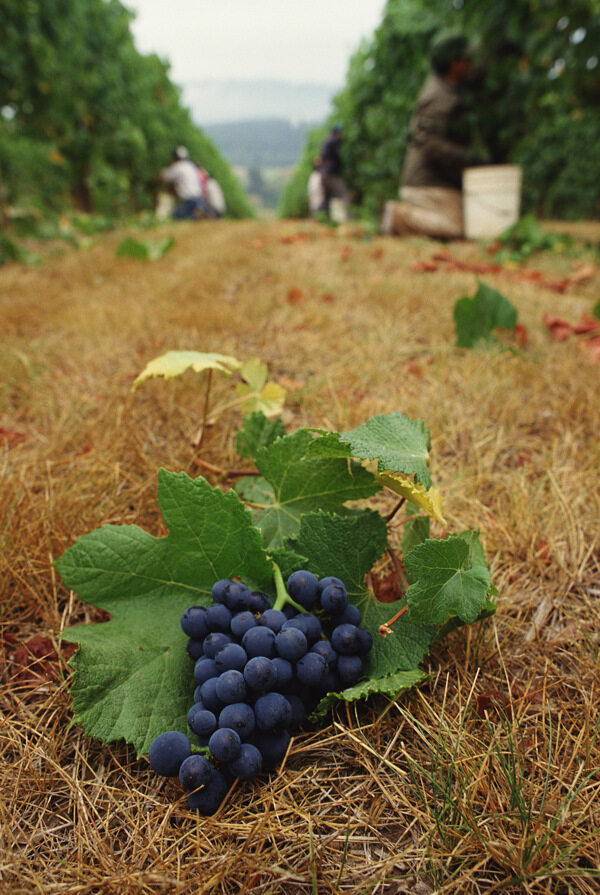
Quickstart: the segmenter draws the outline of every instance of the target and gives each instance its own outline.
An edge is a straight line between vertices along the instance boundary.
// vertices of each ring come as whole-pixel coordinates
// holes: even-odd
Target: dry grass
[[[598,720],[600,597],[600,404],[599,367],[588,363],[573,340],[552,342],[541,322],[544,311],[575,320],[598,298],[598,276],[561,295],[500,275],[483,278],[515,302],[531,340],[523,352],[454,349],[452,307],[457,296],[473,293],[477,278],[468,272],[413,273],[410,264],[437,249],[425,240],[361,239],[304,223],[180,224],[172,253],[152,265],[113,257],[120,233],[102,237],[90,251],[50,256],[38,270],[11,265],[0,270],[2,450],[0,454],[0,581],[3,639],[0,745],[0,889],[13,895],[91,893],[377,893],[381,895],[515,892],[591,895],[600,891],[600,798]],[[54,576],[50,562],[80,535],[108,521],[162,531],[155,498],[157,467],[194,471],[190,441],[198,426],[202,394],[195,376],[146,383],[133,395],[130,384],[149,359],[173,347],[261,357],[291,389],[284,417],[289,429],[308,424],[344,429],[393,408],[424,419],[433,436],[433,480],[443,489],[451,530],[478,526],[500,596],[497,617],[482,627],[456,632],[430,658],[431,681],[393,704],[384,700],[336,711],[325,731],[297,736],[283,766],[259,784],[239,786],[216,817],[200,821],[188,811],[175,785],[158,779],[125,745],[102,746],[69,727],[68,670],[52,681],[17,673],[18,646],[38,633],[55,640],[65,625],[95,618]],[[232,440],[240,418],[233,410],[208,431],[202,458],[223,467],[236,463]],[[570,259],[548,255],[534,262],[556,277],[569,272]],[[479,257],[477,247],[461,244],[452,249],[463,258]],[[598,227],[579,225],[576,236],[596,239]],[[215,383],[217,401],[230,397],[225,379]],[[287,303],[291,286],[304,291],[299,303]],[[301,231],[312,235],[306,241],[280,239]]]

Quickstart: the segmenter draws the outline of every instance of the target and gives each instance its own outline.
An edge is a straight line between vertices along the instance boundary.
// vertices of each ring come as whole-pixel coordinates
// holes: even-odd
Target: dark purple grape
[[[203,648],[204,640],[198,640],[188,639],[186,647],[187,653],[194,662],[203,655]]]
[[[259,617],[258,622],[259,625],[269,628],[278,634],[286,620],[284,613],[278,610],[268,609]]]
[[[333,625],[337,626],[345,623],[352,624],[358,627],[360,625],[362,618],[361,614],[357,607],[350,603],[349,603],[342,613],[333,617],[332,620]]]
[[[216,691],[216,686],[218,678],[214,677],[207,680],[201,685],[200,692],[201,700],[205,708],[217,715],[224,706],[223,702],[218,697]]]
[[[309,609],[315,604],[319,596],[319,581],[315,575],[309,571],[305,570],[298,570],[290,575],[286,584],[286,588],[290,596],[293,600],[304,608]]]
[[[258,698],[254,706],[254,710],[257,728],[262,731],[269,731],[286,729],[290,724],[292,713],[291,707],[285,696],[276,692],[270,692]]]
[[[338,656],[328,640],[321,640],[312,646],[310,651],[317,653],[323,657],[327,665],[327,669],[330,670],[336,667]]]
[[[240,612],[233,616],[230,623],[230,631],[236,638],[241,639],[248,629],[257,626],[257,621],[252,613],[248,610],[246,611]]]
[[[286,754],[291,738],[287,730],[276,732],[269,732],[257,733],[253,738],[252,742],[260,750],[263,760],[263,764],[272,765],[281,761]]]
[[[316,642],[320,639],[322,631],[321,624],[318,618],[314,615],[310,613],[298,614],[284,623],[281,630],[286,630],[290,628],[295,628],[301,631],[305,636],[309,646]]]
[[[166,777],[176,777],[183,762],[192,753],[188,737],[179,731],[171,730],[161,734],[154,739],[149,749],[149,762],[155,772]]]
[[[317,653],[311,651],[305,654],[296,664],[296,675],[300,683],[310,688],[315,688],[319,687],[327,671],[327,667],[325,659]]]
[[[290,724],[290,728],[297,728],[301,726],[305,716],[305,707],[303,701],[298,695],[291,694],[285,696],[290,705],[292,712]]]
[[[249,629],[244,635],[242,639],[242,645],[248,655],[249,659],[254,657],[263,656],[270,658],[275,655],[275,633],[269,628],[263,626],[257,625],[257,627]]]
[[[202,640],[208,632],[208,628],[206,618],[207,608],[199,606],[190,606],[182,615],[180,624],[183,631],[188,637],[194,640]]]
[[[351,686],[358,682],[362,674],[362,661],[359,655],[340,655],[338,659],[337,670],[341,683],[346,687]]]
[[[179,770],[179,780],[185,792],[189,793],[207,785],[211,780],[213,769],[211,765],[205,757],[197,754],[192,754],[183,761]]]
[[[194,678],[197,684],[201,685],[210,678],[218,675],[217,667],[214,659],[209,658],[205,656],[201,656],[196,662],[194,666]]]
[[[214,661],[219,673],[230,670],[234,670],[243,671],[248,659],[246,652],[241,645],[234,643],[229,643],[216,654]]]
[[[249,588],[240,582],[232,582],[226,590],[225,599],[226,606],[235,613],[250,609],[251,595]]]
[[[319,580],[319,589],[320,595],[325,588],[332,584],[336,584],[345,587],[344,582],[337,577],[333,576],[327,576]]]
[[[219,762],[227,763],[235,759],[240,753],[241,745],[241,741],[237,732],[230,728],[220,728],[211,735],[209,740],[208,747],[212,756]]]
[[[233,640],[229,634],[219,632],[215,632],[208,635],[205,639],[203,645],[203,650],[206,657],[214,659],[217,653],[225,646]]]
[[[250,600],[249,611],[256,614],[264,612],[272,606],[271,602],[268,596],[261,592],[255,591],[250,594],[251,599]]]
[[[349,603],[348,595],[345,586],[333,583],[329,585],[321,591],[321,606],[324,611],[331,615],[339,615],[345,610]]]
[[[206,614],[206,621],[210,632],[228,632],[232,616],[230,609],[225,605],[217,603],[208,608]]]
[[[220,579],[212,585],[211,594],[214,603],[221,604],[225,602],[225,596],[227,588],[233,583],[230,579]]]
[[[265,691],[272,690],[278,683],[278,675],[274,660],[261,656],[257,656],[249,660],[246,665],[243,673],[245,681],[248,687],[256,691]]]
[[[234,703],[226,706],[221,712],[218,719],[219,727],[224,727],[232,729],[236,731],[242,741],[247,740],[254,731],[255,727],[255,717],[253,709],[246,703]]]
[[[240,753],[236,759],[229,763],[228,770],[236,777],[242,780],[247,781],[254,779],[260,771],[262,766],[262,755],[259,749],[255,746],[249,743],[242,743]]]
[[[281,630],[276,636],[276,648],[280,657],[294,663],[307,652],[308,646],[307,638],[303,632],[296,628],[289,628],[286,630]]]
[[[292,664],[287,660],[280,657],[275,657],[272,662],[277,674],[277,680],[276,684],[279,691],[283,691],[289,686],[293,679],[294,671]]]
[[[201,789],[188,795],[187,802],[190,809],[196,810],[204,816],[208,816],[216,813],[227,792],[228,786],[225,776],[219,771],[213,770],[209,782]]]
[[[342,624],[333,629],[331,636],[331,644],[337,653],[343,655],[355,655],[360,647],[361,640],[359,630],[356,626],[349,624]]]
[[[190,708],[187,717],[187,723],[191,730],[198,736],[204,739],[210,736],[217,729],[217,720],[214,713],[206,709],[202,703],[197,703]]]
[[[368,630],[364,628],[359,628],[359,648],[357,651],[359,655],[364,655],[368,653],[372,648],[373,642],[372,636]]]
[[[229,670],[221,674],[216,680],[216,694],[223,704],[226,705],[245,701],[247,694],[247,690],[243,674],[237,670]]]

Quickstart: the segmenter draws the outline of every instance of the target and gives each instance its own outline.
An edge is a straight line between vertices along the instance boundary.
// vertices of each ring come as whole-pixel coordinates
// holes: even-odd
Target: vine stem
[[[191,462],[196,466],[199,466],[225,479],[236,478],[248,476],[250,477],[261,475],[257,469],[252,470],[232,469],[228,470],[197,457],[193,457]]]
[[[282,574],[278,565],[273,561],[273,574],[276,591],[276,601],[272,608],[276,610],[282,610],[284,605],[289,604],[302,613],[306,613],[306,609],[295,602],[289,595],[286,589]]]
[[[401,609],[390,619],[379,627],[379,635],[383,638],[387,637],[389,634],[393,633],[391,627],[408,609],[408,604]]]
[[[209,402],[212,380],[213,369],[209,368],[208,370],[202,417],[202,420],[200,428],[195,437],[193,444],[198,450],[201,446],[205,431],[208,412]]]
[[[397,504],[389,514],[385,517],[385,521],[389,523],[394,517],[406,501],[406,497],[402,497]]]

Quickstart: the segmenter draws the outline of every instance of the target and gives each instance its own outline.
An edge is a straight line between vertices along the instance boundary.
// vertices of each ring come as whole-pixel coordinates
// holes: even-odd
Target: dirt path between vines
[[[575,325],[600,297],[597,255],[583,243],[600,238],[599,224],[565,226],[582,244],[577,256],[548,252],[531,258],[521,269],[540,272],[527,279],[513,269],[476,272],[491,260],[478,245],[370,237],[357,225],[335,230],[301,221],[165,225],[142,238],[175,235],[175,248],[156,262],[114,257],[124,232],[105,234],[84,250],[47,249],[40,267],[0,267],[0,589],[2,612],[0,763],[1,892],[24,893],[363,893],[386,895],[445,893],[597,893],[600,885],[598,670],[600,615],[600,366],[582,346],[586,333],[555,340],[543,318],[556,315]],[[176,381],[151,380],[132,393],[132,382],[148,361],[172,348],[261,358],[288,391],[283,418],[288,431],[307,424],[342,431],[392,409],[423,420],[432,434],[432,478],[443,494],[449,531],[478,528],[498,593],[498,615],[484,625],[456,632],[426,660],[431,681],[393,703],[382,700],[335,712],[325,731],[298,736],[284,768],[235,797],[215,818],[199,819],[123,744],[104,746],[69,727],[70,711],[66,674],[55,653],[63,626],[99,617],[66,590],[50,565],[77,537],[105,523],[138,524],[154,534],[164,533],[156,503],[156,479],[159,466],[220,479],[195,462],[191,443],[202,413],[202,381],[191,372]],[[452,310],[457,297],[474,294],[480,278],[514,303],[526,333],[500,335],[500,345],[470,351],[456,348]],[[234,407],[207,430],[199,460],[225,469],[240,463],[233,446],[240,414]],[[214,377],[214,403],[232,398],[230,382]],[[587,265],[588,272],[556,292],[557,284]]]

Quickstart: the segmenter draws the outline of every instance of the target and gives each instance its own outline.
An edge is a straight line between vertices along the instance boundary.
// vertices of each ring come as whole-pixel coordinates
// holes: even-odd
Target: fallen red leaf
[[[60,661],[50,638],[37,634],[27,641],[18,645],[12,654],[13,669],[10,676],[19,683],[36,685],[54,680],[59,676],[59,667]],[[63,659],[67,660],[77,651],[77,644],[65,644],[60,647]]]
[[[584,313],[580,319],[580,321],[573,326],[573,332],[576,334],[584,334],[598,331],[600,334],[600,320],[586,313]]]
[[[438,265],[434,261],[426,260],[419,260],[421,261],[416,261],[411,265],[411,269],[416,272],[434,272],[438,270]]]
[[[296,304],[300,302],[304,299],[304,293],[302,289],[298,287],[294,286],[288,290],[287,300],[289,304]]]
[[[341,250],[340,257],[342,261],[347,261],[351,254],[351,250],[350,247],[346,246]]]
[[[371,580],[375,597],[378,602],[385,603],[391,603],[401,599],[402,595],[399,578],[398,571],[394,567],[387,575],[379,576],[372,575]]]
[[[564,341],[570,337],[572,330],[571,324],[563,318],[557,316],[545,315],[543,319],[546,326],[549,330],[552,338],[558,341]]]
[[[384,254],[384,250],[383,247],[379,247],[373,250],[372,257],[377,260],[382,258]]]
[[[516,323],[514,328],[514,332],[516,339],[518,343],[521,347],[525,347],[527,344],[529,339],[528,332],[527,328],[521,323]]]
[[[335,299],[332,293],[326,293],[321,296],[321,299],[320,299],[322,303],[330,303],[334,302]]]
[[[18,443],[26,438],[25,433],[15,430],[3,427],[0,426],[0,442],[4,442],[10,446]]]

